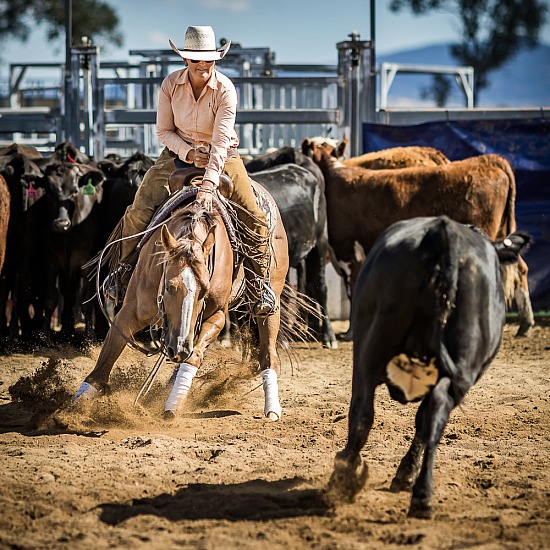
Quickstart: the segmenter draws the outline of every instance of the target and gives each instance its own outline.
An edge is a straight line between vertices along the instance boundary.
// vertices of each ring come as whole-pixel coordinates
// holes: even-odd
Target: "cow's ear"
[[[101,160],[103,161],[99,161],[97,165],[100,171],[108,177],[112,177],[116,174],[117,166],[113,161],[109,160]]]
[[[311,152],[313,148],[313,143],[310,139],[306,138],[302,141],[301,148],[302,146],[302,153],[307,156],[311,156]]]
[[[533,241],[532,237],[526,233],[522,232],[515,232],[507,237],[503,240],[497,241],[494,244],[499,260],[501,264],[507,264],[517,262],[520,254],[525,253]]]
[[[333,153],[335,157],[339,159],[343,157],[348,143],[349,143],[349,141],[346,137],[335,149]]]
[[[91,170],[83,175],[79,178],[79,187],[82,187],[91,183],[94,187],[100,184],[105,180],[105,175],[101,171],[95,170]]]

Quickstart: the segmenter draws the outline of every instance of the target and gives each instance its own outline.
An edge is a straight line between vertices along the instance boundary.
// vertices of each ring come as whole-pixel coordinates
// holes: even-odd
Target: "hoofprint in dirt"
[[[132,403],[154,360],[127,348],[119,360],[112,375],[113,394],[100,399],[83,413],[51,413],[52,402],[63,401],[93,367],[98,348],[85,357],[71,349],[45,350],[34,355],[0,356],[0,548],[244,548],[324,548],[329,549],[400,548],[406,545],[422,548],[547,548],[550,537],[549,458],[550,326],[538,325],[527,339],[515,339],[516,326],[506,325],[502,349],[483,379],[471,389],[462,407],[453,412],[438,452],[435,474],[436,518],[427,521],[406,518],[410,495],[388,491],[391,480],[414,432],[415,405],[402,406],[391,400],[383,387],[377,392],[375,425],[362,455],[369,467],[369,481],[354,503],[333,509],[326,506],[322,493],[330,475],[335,454],[345,443],[348,404],[351,394],[351,343],[345,343],[337,350],[327,350],[316,344],[296,346],[297,364],[293,365],[282,355],[283,369],[279,382],[284,415],[279,423],[267,422],[261,415],[263,399],[259,376],[250,376],[249,366],[240,364],[238,353],[219,349],[211,350],[205,367],[195,380],[185,409],[173,424],[162,421],[163,385],[171,373],[171,366],[165,365],[151,394],[135,409]]]

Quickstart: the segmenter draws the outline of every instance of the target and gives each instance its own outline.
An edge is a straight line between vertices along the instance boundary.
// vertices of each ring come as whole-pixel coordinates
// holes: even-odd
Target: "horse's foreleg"
[[[186,398],[191,387],[192,382],[203,359],[206,348],[217,339],[226,322],[226,315],[224,311],[218,311],[205,320],[203,322],[191,355],[184,363],[181,363],[176,374],[171,392],[165,404],[164,411],[164,419],[169,420],[175,418],[176,411]]]
[[[128,307],[125,303],[114,319],[113,324],[109,329],[96,364],[92,372],[88,375],[75,396],[75,400],[82,398],[92,397],[99,392],[104,393],[108,391],[108,382],[111,371],[116,361],[134,334],[146,326],[149,321],[142,319],[138,319],[134,306]]]
[[[280,310],[270,316],[257,319],[259,332],[260,348],[259,357],[265,400],[264,409],[264,413],[267,418],[276,421],[280,419],[282,412],[278,394],[278,387],[277,376],[279,372],[279,360],[276,348],[276,342],[280,324]]]

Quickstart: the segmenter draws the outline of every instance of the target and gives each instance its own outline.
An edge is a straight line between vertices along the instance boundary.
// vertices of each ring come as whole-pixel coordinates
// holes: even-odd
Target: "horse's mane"
[[[170,217],[170,221],[177,225],[177,231],[174,235],[178,242],[177,246],[170,250],[170,254],[164,258],[164,261],[171,260],[183,255],[188,255],[191,251],[190,241],[193,241],[196,237],[196,229],[202,222],[206,227],[207,231],[215,225],[217,217],[217,213],[206,210],[199,202],[194,202],[174,211]]]

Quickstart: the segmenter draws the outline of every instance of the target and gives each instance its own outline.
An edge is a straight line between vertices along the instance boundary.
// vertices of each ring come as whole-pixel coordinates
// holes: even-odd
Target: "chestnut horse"
[[[165,404],[165,418],[172,418],[185,398],[193,378],[203,359],[206,348],[215,341],[224,326],[229,306],[243,286],[244,268],[236,264],[228,229],[218,209],[208,213],[196,201],[177,210],[143,243],[136,266],[129,282],[124,301],[109,330],[95,367],[82,384],[75,397],[76,402],[108,389],[109,376],[115,362],[135,333],[151,324],[162,324],[161,341],[165,355],[173,362],[180,364],[171,393]],[[281,320],[281,307],[275,314],[257,319],[259,338],[259,360],[265,395],[264,416],[277,421],[281,415],[277,385],[278,362],[277,343]],[[280,300],[289,266],[287,238],[276,204],[267,192],[261,189],[271,206],[275,220],[271,229],[270,244],[272,254],[270,272],[270,284]]]

